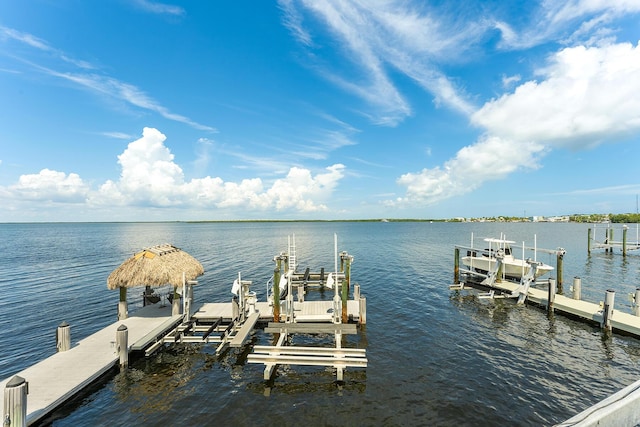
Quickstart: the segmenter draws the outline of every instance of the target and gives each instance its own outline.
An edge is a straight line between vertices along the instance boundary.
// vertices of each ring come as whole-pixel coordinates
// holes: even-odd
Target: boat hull
[[[503,275],[510,278],[521,279],[522,276],[527,274],[531,267],[525,260],[506,257],[503,260]],[[496,258],[481,256],[466,256],[461,259],[462,263],[470,269],[476,271],[485,273],[494,270],[497,262]],[[541,276],[555,269],[551,266],[543,263],[537,267],[535,277],[536,279]]]

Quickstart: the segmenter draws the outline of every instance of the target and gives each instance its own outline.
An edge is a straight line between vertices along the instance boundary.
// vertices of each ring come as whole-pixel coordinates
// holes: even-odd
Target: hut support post
[[[3,405],[5,417],[3,421],[3,426],[20,427],[26,427],[27,423],[27,405],[28,383],[23,377],[15,376],[5,385]]]
[[[606,290],[605,298],[603,312],[603,318],[602,327],[607,331],[612,331],[611,319],[613,314],[614,306],[615,291],[611,289]]]
[[[57,351],[61,352],[69,350],[71,346],[70,331],[70,327],[67,322],[63,322],[57,327],[56,342]]]
[[[172,307],[172,316],[175,316],[180,314],[180,300],[181,296],[178,292],[178,288],[174,286],[173,292]]]
[[[572,293],[572,298],[575,300],[580,300],[581,298],[581,278],[576,276],[573,280]]]
[[[119,356],[119,361],[121,369],[128,367],[128,330],[127,326],[123,324],[118,327],[116,334],[116,343],[117,349]]]
[[[128,318],[127,295],[127,288],[123,286],[122,285],[119,289],[119,293],[118,316],[118,320],[123,320]]]

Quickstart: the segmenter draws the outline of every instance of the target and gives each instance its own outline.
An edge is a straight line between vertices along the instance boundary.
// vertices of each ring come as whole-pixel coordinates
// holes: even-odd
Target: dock
[[[172,328],[182,320],[182,315],[172,316],[170,307],[153,305],[142,308],[133,316],[116,322],[77,342],[68,350],[59,352],[17,373],[16,376],[26,380],[28,387],[28,405],[26,409],[26,424],[30,425],[37,422],[117,365],[120,357],[116,347],[117,329],[123,325],[127,328],[129,342],[133,343],[129,348],[143,347],[156,338]],[[4,390],[13,377],[0,381],[0,388]],[[7,415],[3,411],[1,419],[5,420]]]
[[[366,350],[361,348],[342,348],[342,334],[356,334],[366,323],[366,297],[360,293],[360,285],[349,283],[352,257],[345,252],[337,253],[333,271],[325,273],[324,268],[314,274],[309,267],[302,273],[296,271],[295,236],[292,242],[290,237],[288,250],[275,257],[277,265],[267,301],[258,301],[250,281],[242,279],[240,272],[231,289],[232,297],[226,302],[194,304],[193,288],[199,283],[194,278],[204,271],[196,260],[169,244],[146,249],[136,254],[110,276],[109,288],[120,289],[117,321],[88,337],[71,345],[69,327],[66,323],[58,328],[58,352],[2,381],[0,385],[5,391],[2,419],[5,425],[24,426],[37,423],[84,389],[119,365],[121,369],[127,369],[129,353],[152,355],[166,344],[181,343],[214,344],[217,356],[230,349],[241,349],[250,344],[252,336],[257,333],[274,334],[276,346],[255,346],[247,358],[247,363],[261,363],[265,365],[264,380],[271,378],[278,365],[302,365],[334,367],[338,381],[343,381],[346,367],[367,367]],[[135,273],[146,267],[147,279],[160,262],[176,262],[171,260],[187,260],[194,269],[190,275],[182,274],[172,279],[173,290],[167,297],[167,304],[163,303],[163,295],[157,294],[148,285],[142,295],[145,305],[131,316],[127,315],[127,274]],[[320,337],[325,345],[303,347],[290,345],[291,334],[302,334]],[[333,300],[309,300],[309,287],[318,287],[333,291]],[[333,347],[326,347],[327,334],[335,339]],[[159,277],[154,284],[159,287],[166,279]],[[134,283],[144,283],[136,277]]]

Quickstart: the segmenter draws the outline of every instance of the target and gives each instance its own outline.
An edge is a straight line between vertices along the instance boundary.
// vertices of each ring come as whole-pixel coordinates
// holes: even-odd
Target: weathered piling
[[[549,313],[553,313],[554,310],[553,307],[554,302],[557,288],[556,285],[556,280],[552,278],[551,277],[548,281],[548,292],[547,305],[547,309]]]
[[[588,255],[592,254],[591,253],[591,249],[592,233],[592,229],[590,228],[588,228],[588,234],[587,251]]]
[[[364,296],[360,296],[359,300],[359,323],[363,325],[366,324],[366,297]]]
[[[602,326],[605,330],[610,331],[612,330],[611,320],[613,313],[614,308],[615,290],[608,289],[605,294],[605,298],[603,312],[603,317]]]
[[[628,228],[625,224],[623,227],[623,232],[622,249],[622,253],[623,257],[626,256],[627,237],[627,230]]]
[[[581,298],[581,278],[576,276],[573,280],[572,293],[572,298],[575,300],[580,300]]]
[[[117,328],[116,337],[116,344],[119,357],[120,368],[126,368],[128,365],[128,330],[127,326],[123,324]]]
[[[70,349],[71,345],[70,332],[70,325],[66,322],[62,322],[58,327],[56,333],[56,347],[58,352],[66,351]]]
[[[5,387],[3,405],[5,417],[3,421],[3,426],[20,427],[25,427],[27,424],[27,405],[28,383],[24,378],[16,375],[7,383]]]
[[[640,316],[640,287],[638,287],[635,292],[633,308],[633,312],[635,316]]]
[[[563,258],[565,253],[564,249],[561,248],[560,247],[556,253],[556,269],[557,291],[563,295]]]
[[[460,251],[458,247],[456,247],[454,251],[454,278],[453,283],[458,285],[459,281],[459,265]]]
[[[181,296],[178,292],[178,288],[174,287],[173,291],[172,306],[172,316],[175,316],[180,314],[180,300]]]
[[[273,312],[274,322],[280,322],[280,291],[279,287],[281,266],[281,257],[276,257],[277,266],[274,270],[273,277]]]
[[[345,274],[345,278],[342,284],[342,322],[347,324],[348,320],[348,296],[350,288],[350,279],[351,265],[354,258],[343,251],[340,256],[341,258],[341,269]]]

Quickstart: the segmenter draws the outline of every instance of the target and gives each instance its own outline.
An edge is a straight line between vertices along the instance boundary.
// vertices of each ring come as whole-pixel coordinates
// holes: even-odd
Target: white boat
[[[515,258],[510,245],[516,242],[510,240],[491,238],[487,238],[483,240],[488,243],[488,248],[476,250],[468,250],[467,256],[461,258],[462,263],[470,269],[484,274],[495,270],[498,258],[502,258],[502,277],[520,280],[532,268],[526,259]],[[538,263],[535,273],[535,279],[553,270],[553,267],[544,263]]]

